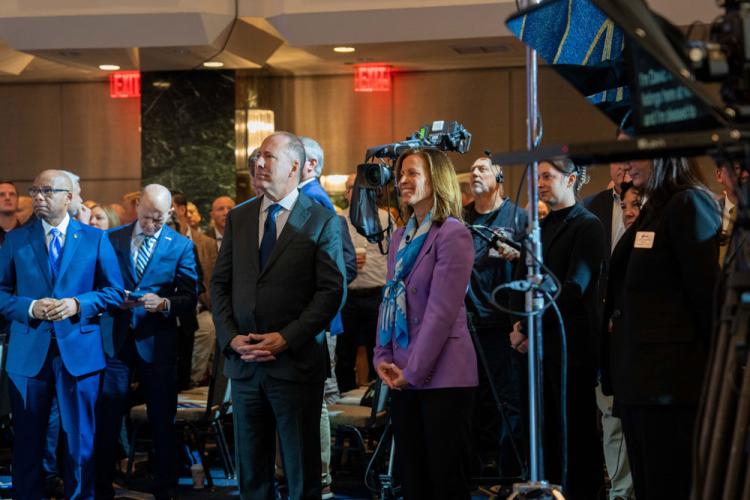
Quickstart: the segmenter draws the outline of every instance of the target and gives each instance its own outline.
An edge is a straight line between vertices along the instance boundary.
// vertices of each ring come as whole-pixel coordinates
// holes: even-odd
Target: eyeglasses
[[[34,198],[36,195],[41,194],[46,198],[51,198],[55,193],[64,192],[68,193],[72,191],[65,189],[59,189],[48,187],[31,187],[28,191],[30,197]]]

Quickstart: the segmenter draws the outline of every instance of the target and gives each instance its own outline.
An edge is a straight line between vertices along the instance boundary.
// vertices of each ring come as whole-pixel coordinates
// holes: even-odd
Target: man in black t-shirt
[[[492,163],[488,157],[477,158],[471,168],[471,186],[476,199],[464,208],[464,220],[474,227],[472,231],[475,253],[475,259],[466,300],[466,305],[478,337],[480,351],[480,380],[474,417],[475,450],[482,475],[518,476],[522,470],[514,446],[520,452],[523,448],[521,432],[521,380],[522,358],[510,347],[506,333],[511,325],[509,315],[493,306],[493,300],[507,308],[509,304],[508,292],[493,293],[498,286],[512,280],[514,267],[519,255],[518,251],[505,244],[492,245],[478,233],[491,236],[490,228],[516,240],[520,240],[527,224],[526,213],[504,197],[502,166]],[[504,416],[499,414],[489,383],[491,378],[502,404]],[[481,361],[482,356],[487,361],[486,368]]]

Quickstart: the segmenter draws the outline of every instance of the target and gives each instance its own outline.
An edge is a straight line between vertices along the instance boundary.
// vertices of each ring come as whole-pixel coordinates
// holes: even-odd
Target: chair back
[[[229,393],[229,381],[223,372],[225,357],[218,346],[218,341],[216,348],[209,378],[209,382],[206,407],[206,420],[212,420],[218,418],[224,415],[229,407],[230,403]]]

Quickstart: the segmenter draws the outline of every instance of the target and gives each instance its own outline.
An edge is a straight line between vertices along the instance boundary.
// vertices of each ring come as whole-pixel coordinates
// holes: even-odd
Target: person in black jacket
[[[691,481],[691,447],[694,421],[709,349],[713,292],[718,273],[718,238],[720,223],[718,207],[694,168],[683,158],[628,162],[627,170],[635,187],[642,190],[646,201],[637,220],[626,232],[612,254],[605,318],[610,318],[611,331],[610,369],[616,409],[622,420],[636,495],[639,500],[671,498],[688,498]]]
[[[471,184],[474,200],[464,207],[464,221],[471,226],[475,253],[474,264],[466,297],[466,305],[476,336],[478,354],[487,362],[480,363],[478,395],[473,420],[476,460],[482,476],[495,475],[512,477],[521,475],[522,462],[516,450],[522,446],[521,397],[520,373],[522,356],[511,348],[504,334],[511,328],[510,316],[493,305],[495,299],[507,308],[508,293],[493,295],[496,287],[512,280],[519,256],[518,251],[503,243],[492,245],[487,241],[489,229],[503,231],[508,237],[520,240],[527,223],[526,213],[504,196],[502,165],[494,164],[489,157],[479,157],[471,167]],[[490,382],[491,380],[502,405],[502,414],[498,413]]]
[[[576,195],[586,179],[586,170],[567,160],[542,161],[539,165],[539,196],[550,208],[550,214],[541,222],[541,234],[544,263],[560,281],[561,291],[556,301],[563,318],[567,341],[568,374],[567,379],[567,477],[563,477],[562,459],[561,376],[561,334],[557,317],[551,307],[547,309],[542,319],[544,359],[543,369],[544,419],[543,436],[545,477],[552,483],[563,484],[567,498],[573,500],[598,498],[602,480],[602,451],[598,440],[596,407],[594,390],[598,363],[598,282],[604,260],[604,233],[600,220],[576,202]],[[510,336],[511,347],[526,353],[527,341],[521,330],[521,323],[517,322]],[[519,302],[513,309],[520,309],[523,298],[515,293]],[[517,276],[524,273],[520,267]]]

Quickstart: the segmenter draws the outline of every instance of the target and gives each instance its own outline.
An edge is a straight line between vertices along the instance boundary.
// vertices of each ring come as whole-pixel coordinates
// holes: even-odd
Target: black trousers
[[[405,500],[429,499],[461,500],[470,498],[471,422],[475,388],[447,388],[437,389],[393,391],[391,398],[391,413],[396,449],[396,461]]]
[[[176,366],[174,362],[150,363],[143,361],[137,353],[134,341],[131,335],[116,357],[107,357],[107,365],[102,376],[100,392],[96,407],[95,457],[96,461],[96,499],[114,498],[114,491],[112,485],[122,419],[129,409],[128,405],[129,387],[133,370],[137,372],[137,378],[142,385],[155,452],[155,471],[154,494],[157,499],[172,496],[176,490],[178,481],[178,457],[175,421],[177,402],[177,389]]]
[[[696,415],[696,406],[619,405],[618,407],[625,437],[635,493],[638,500],[664,499],[666,498],[685,499],[689,498],[692,479],[692,451],[693,427]]]
[[[278,379],[268,376],[265,369],[259,367],[251,377],[246,379],[232,379],[231,383],[234,417],[234,430],[240,498],[244,500],[274,500],[274,473],[277,430],[279,439],[290,500],[321,499],[321,466],[320,423],[323,392],[323,382],[297,383]]]
[[[603,453],[597,425],[598,418],[595,395],[595,371],[587,367],[568,365],[567,400],[567,434],[568,442],[567,465],[567,483],[564,496],[568,500],[598,500],[603,489],[604,474]],[[561,374],[559,364],[548,362],[544,363],[543,378],[543,428],[544,478],[553,484],[561,485],[563,481],[562,459]],[[524,396],[524,419],[528,422],[528,391]],[[546,353],[547,360],[555,355]],[[524,385],[528,384],[528,378],[524,376]]]
[[[370,369],[370,379],[375,378],[375,372],[372,365],[373,351],[375,343],[381,293],[381,288],[364,289],[349,289],[347,293],[347,300],[342,311],[342,319],[344,326],[344,334],[337,336],[336,357],[336,376],[339,389],[342,393],[356,388],[355,365],[358,346],[367,346]]]
[[[520,373],[525,356],[520,355],[511,348],[508,338],[509,326],[505,327],[499,325],[494,327],[476,326],[476,332],[482,353],[487,362],[487,370],[479,359],[479,382],[473,420],[474,450],[477,457],[474,463],[486,467],[494,462],[497,466],[499,475],[506,477],[516,477],[521,474],[523,457],[522,452],[524,446],[522,428],[521,392]],[[499,411],[490,386],[490,380],[494,385],[502,406],[502,415]]]

